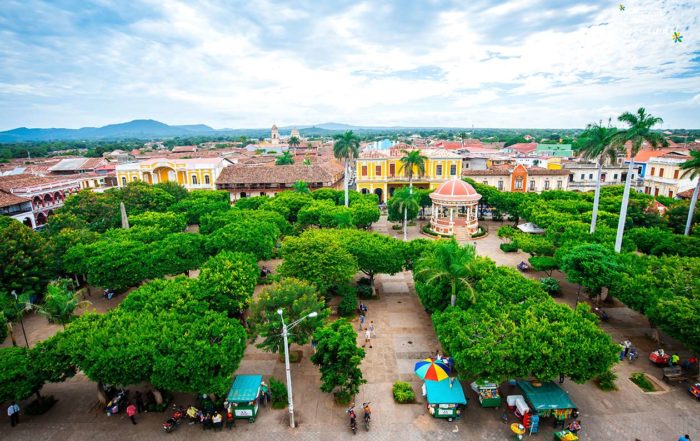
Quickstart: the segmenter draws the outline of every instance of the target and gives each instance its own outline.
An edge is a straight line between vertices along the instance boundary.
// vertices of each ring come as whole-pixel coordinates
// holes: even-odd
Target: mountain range
[[[123,139],[127,138],[148,140],[178,137],[199,136],[215,136],[219,135],[256,137],[269,136],[271,128],[231,129],[215,129],[203,124],[185,125],[170,125],[150,119],[142,119],[123,123],[106,125],[102,127],[85,127],[78,129],[54,128],[30,128],[22,127],[0,132],[0,143],[43,141],[83,140],[87,141]],[[314,135],[330,135],[347,130],[353,130],[365,132],[388,130],[408,130],[413,129],[408,127],[369,127],[355,126],[339,123],[330,122],[316,125],[297,126],[301,134],[309,136]],[[295,127],[290,126],[279,128],[281,134],[286,135]]]

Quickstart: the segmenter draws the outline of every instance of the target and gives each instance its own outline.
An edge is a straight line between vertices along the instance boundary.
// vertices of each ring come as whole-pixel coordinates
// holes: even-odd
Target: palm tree
[[[349,191],[348,187],[349,183],[349,162],[359,156],[360,139],[350,130],[342,134],[334,136],[334,154],[335,158],[344,160],[344,167],[345,171],[344,175],[345,207],[348,207],[349,203]]]
[[[396,211],[404,213],[403,229],[404,241],[407,241],[407,212],[419,211],[420,207],[418,195],[414,194],[408,188],[404,187],[395,191],[389,202]]]
[[[629,166],[626,179],[615,244],[615,251],[619,253],[621,249],[628,205],[631,182],[631,176],[633,171],[634,159],[641,148],[643,143],[647,142],[653,149],[660,145],[666,146],[668,144],[665,138],[660,134],[651,130],[655,125],[663,123],[663,119],[646,113],[644,108],[640,107],[636,113],[626,112],[619,116],[618,120],[629,125],[627,129],[618,132],[615,138],[614,143],[619,146],[623,145],[627,142],[631,143]]]
[[[289,151],[285,151],[279,156],[277,156],[275,163],[277,165],[291,165],[295,163],[294,158]]]
[[[690,152],[691,158],[680,165],[680,168],[684,171],[681,177],[689,176],[691,180],[698,178],[700,175],[700,151],[695,150]],[[689,235],[693,219],[695,207],[700,189],[700,178],[696,185],[691,199],[684,235],[687,236]]]
[[[298,147],[301,143],[300,139],[299,138],[295,136],[291,136],[288,141],[288,145],[291,147],[293,147],[295,152],[296,152],[296,147]]]
[[[293,191],[297,193],[309,193],[310,191],[306,182],[301,180],[297,180],[293,185]]]
[[[613,141],[618,129],[611,127],[609,119],[607,126],[603,126],[601,122],[589,124],[581,135],[579,143],[579,151],[585,159],[595,159],[598,164],[598,170],[595,191],[593,206],[592,219],[590,227],[590,235],[595,232],[599,204],[602,170],[606,157],[614,161],[619,150],[618,146]]]
[[[79,292],[72,293],[68,288],[72,281],[64,279],[53,282],[48,285],[46,295],[43,304],[37,308],[37,312],[47,318],[49,322],[62,324],[65,330],[65,325],[72,320],[74,311],[79,307],[86,307],[91,303],[83,300]]]
[[[468,134],[465,132],[463,131],[459,133],[458,134],[457,136],[461,139],[461,143],[462,149],[464,146],[464,141],[467,137],[468,139]]]
[[[400,165],[399,172],[403,172],[409,179],[409,193],[412,193],[412,182],[414,174],[414,167],[420,177],[425,174],[425,169],[427,158],[426,156],[422,155],[420,150],[413,150],[409,151],[404,149],[400,151],[405,155],[400,160]],[[404,208],[404,241],[407,241],[407,210]]]
[[[470,277],[471,275],[470,264],[475,258],[475,250],[473,246],[469,245],[461,246],[453,239],[448,241],[441,241],[436,245],[432,254],[423,258],[419,261],[417,274],[427,276],[426,284],[427,283],[448,281],[450,285],[451,291],[451,306],[455,306],[457,293],[463,292],[469,295],[470,302],[474,304],[476,300],[476,293],[471,284]]]

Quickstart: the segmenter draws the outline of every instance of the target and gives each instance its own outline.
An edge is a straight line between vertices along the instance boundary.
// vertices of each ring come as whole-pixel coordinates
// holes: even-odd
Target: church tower
[[[271,129],[271,143],[274,145],[278,145],[280,141],[278,128],[274,123]]]

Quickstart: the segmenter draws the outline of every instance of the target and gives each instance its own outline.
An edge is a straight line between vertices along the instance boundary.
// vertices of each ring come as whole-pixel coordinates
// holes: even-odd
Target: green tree
[[[301,143],[300,139],[299,138],[295,136],[291,136],[288,141],[289,146],[294,149],[296,149]]]
[[[700,151],[692,150],[690,152],[691,158],[680,165],[680,168],[684,171],[681,177],[688,177],[692,180],[697,179],[700,175]],[[691,227],[693,223],[693,217],[698,197],[698,193],[700,192],[700,178],[695,187],[690,203],[684,234],[687,237],[690,233]]]
[[[396,214],[397,213],[403,213],[403,231],[404,241],[407,241],[407,222],[416,218],[420,208],[417,195],[413,194],[409,188],[403,186],[403,188],[396,190],[391,198],[388,202],[389,214],[389,220],[398,220]]]
[[[178,202],[189,197],[189,193],[185,187],[176,182],[167,181],[169,182],[158,183],[153,185],[154,188],[162,190],[169,194],[174,198],[175,202]]]
[[[420,177],[425,174],[425,166],[428,159],[427,156],[422,155],[420,150],[401,150],[404,156],[400,158],[400,164],[399,172],[403,172],[409,179],[409,194],[413,194],[413,178],[415,172]],[[407,240],[406,226],[408,218],[408,207],[404,204],[403,208],[404,220],[404,241]],[[420,200],[419,197],[417,203]]]
[[[350,401],[359,391],[360,386],[366,382],[359,367],[365,355],[365,351],[357,346],[357,335],[351,324],[343,319],[339,319],[317,330],[314,334],[314,339],[317,343],[317,350],[311,358],[312,362],[318,366],[321,373],[321,390],[328,393],[335,392],[341,401]]]
[[[346,250],[355,257],[360,271],[368,276],[372,285],[374,282],[374,278],[376,274],[395,274],[402,271],[405,264],[405,243],[391,237],[384,235],[362,231],[356,230],[339,232],[338,235]]]
[[[297,215],[300,209],[314,201],[310,194],[302,193],[298,193],[290,191],[279,192],[275,197],[269,199],[263,204],[258,209],[272,211],[283,215],[289,223],[294,223],[297,221]]]
[[[209,303],[213,309],[227,312],[231,316],[242,313],[251,302],[253,293],[259,277],[259,268],[255,259],[252,255],[245,253],[224,251],[206,261],[202,267],[196,283],[196,288]]]
[[[60,279],[49,284],[47,288],[47,293],[42,304],[38,306],[37,310],[39,314],[47,318],[50,323],[54,323],[61,324],[64,328],[74,317],[74,312],[78,307],[87,307],[90,303],[83,300],[81,294],[77,292],[72,292],[68,289],[72,282],[66,279]]]
[[[592,216],[590,234],[595,232],[599,204],[602,169],[605,162],[609,160],[613,163],[615,162],[619,148],[614,141],[617,129],[611,126],[609,121],[607,126],[603,126],[602,123],[593,123],[588,125],[579,140],[579,151],[585,159],[596,159],[598,167]]]
[[[469,266],[475,257],[475,249],[472,245],[461,246],[454,240],[442,242],[437,244],[430,254],[424,257],[420,262],[416,271],[419,276],[423,277],[426,283],[430,284],[434,282],[445,282],[449,284],[451,297],[450,304],[455,307],[458,292],[462,292],[467,295],[471,303],[476,302],[476,293],[473,288],[470,279],[471,272]]]
[[[283,151],[282,154],[276,157],[275,165],[279,166],[286,165],[291,165],[295,163],[295,162],[294,158],[289,151]]]
[[[573,283],[586,287],[590,293],[591,297],[599,295],[603,287],[608,287],[616,276],[619,269],[616,255],[606,247],[598,244],[582,244],[574,247],[568,250],[563,250],[560,259],[560,270],[566,274],[568,280]]]
[[[1,215],[0,220],[0,275],[0,289],[9,294],[14,290],[19,294],[25,294],[31,297],[43,294],[47,283],[52,275],[49,270],[49,260],[47,243],[41,235],[18,221]]]
[[[131,216],[129,219],[130,226],[135,227],[142,226],[162,229],[172,233],[175,233],[184,231],[186,226],[186,220],[184,215],[168,212],[152,212],[148,211],[138,215]]]
[[[118,290],[122,290],[136,285],[153,274],[153,263],[150,258],[153,249],[144,243],[132,240],[102,240],[93,244],[89,249],[89,254],[83,257],[86,261],[85,268],[89,285]],[[74,256],[68,251],[69,258]]]
[[[302,321],[289,333],[288,340],[289,344],[303,345],[308,343],[309,339],[316,329],[322,325],[324,319],[330,315],[330,310],[326,308],[324,300],[314,286],[305,281],[292,278],[287,278],[264,289],[251,307],[251,313],[249,319],[251,326],[252,337],[258,336],[263,337],[263,341],[256,346],[267,351],[281,353],[284,349],[282,334],[282,322],[278,310],[282,309],[285,322],[289,325],[313,312],[319,313],[316,317],[309,317]]]
[[[181,200],[169,207],[169,210],[175,213],[180,213],[186,216],[186,222],[190,225],[200,224],[202,216],[228,211],[230,207],[228,200],[222,200],[217,197],[191,197]]]
[[[357,263],[355,258],[345,249],[340,240],[334,232],[325,230],[309,230],[297,237],[286,237],[282,244],[281,254],[284,260],[278,271],[282,276],[299,278],[314,283],[321,293],[325,295],[331,288],[345,284],[357,273]]]
[[[24,400],[39,391],[43,383],[33,368],[29,356],[29,349],[22,347],[7,347],[5,348],[0,348],[0,398],[3,402]]]
[[[161,188],[152,186],[144,182],[138,181],[128,183],[125,187],[110,190],[118,201],[116,205],[118,211],[118,202],[123,202],[125,206],[127,214],[130,216],[139,214],[150,211],[164,212],[176,202],[176,198],[167,191]]]
[[[363,229],[369,229],[373,223],[378,221],[380,217],[380,212],[377,204],[371,202],[359,201],[357,202],[353,202],[350,207],[352,220],[355,227]]]
[[[258,260],[266,260],[272,257],[272,253],[276,243],[280,236],[280,232],[276,225],[269,222],[259,221],[243,218],[240,221],[227,225],[211,234],[207,239],[206,246],[210,254],[214,254],[220,251],[238,251],[253,254]]]
[[[640,107],[635,114],[626,112],[619,116],[618,120],[628,125],[627,129],[621,131],[616,135],[615,142],[621,145],[629,141],[631,145],[630,152],[630,159],[626,178],[615,243],[615,252],[619,253],[621,251],[626,219],[631,183],[631,177],[633,173],[634,159],[645,141],[650,147],[655,148],[661,145],[665,146],[669,144],[660,133],[652,131],[653,126],[663,123],[663,119],[647,114],[644,108]]]
[[[200,234],[182,233],[175,233],[167,236],[154,247],[151,254],[153,261],[154,270],[153,274],[157,274],[159,276],[180,274],[197,268],[203,263],[206,258],[205,247],[206,237]]]
[[[348,194],[349,186],[349,163],[359,156],[360,139],[350,130],[338,135],[334,135],[334,145],[333,149],[335,158],[344,161],[344,185],[345,197],[344,204],[347,208],[349,205],[349,198]]]
[[[293,188],[295,192],[300,193],[308,193],[310,192],[308,186],[308,185],[305,181],[299,180],[294,183]]]
[[[65,215],[72,215],[78,220],[84,223],[90,230],[101,233],[111,228],[117,228],[120,224],[120,216],[118,200],[114,196],[114,192],[96,193],[90,190],[83,190],[66,198],[63,205],[56,214]]]

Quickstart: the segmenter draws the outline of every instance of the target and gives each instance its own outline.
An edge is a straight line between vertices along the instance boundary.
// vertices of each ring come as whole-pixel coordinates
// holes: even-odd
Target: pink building
[[[80,179],[68,179],[57,177],[43,177],[26,174],[20,174],[0,177],[0,192],[8,203],[12,203],[12,206],[4,207],[6,212],[0,212],[2,214],[9,215],[14,218],[33,228],[40,228],[46,224],[48,217],[52,215],[55,210],[62,206],[67,196],[80,191]]]

